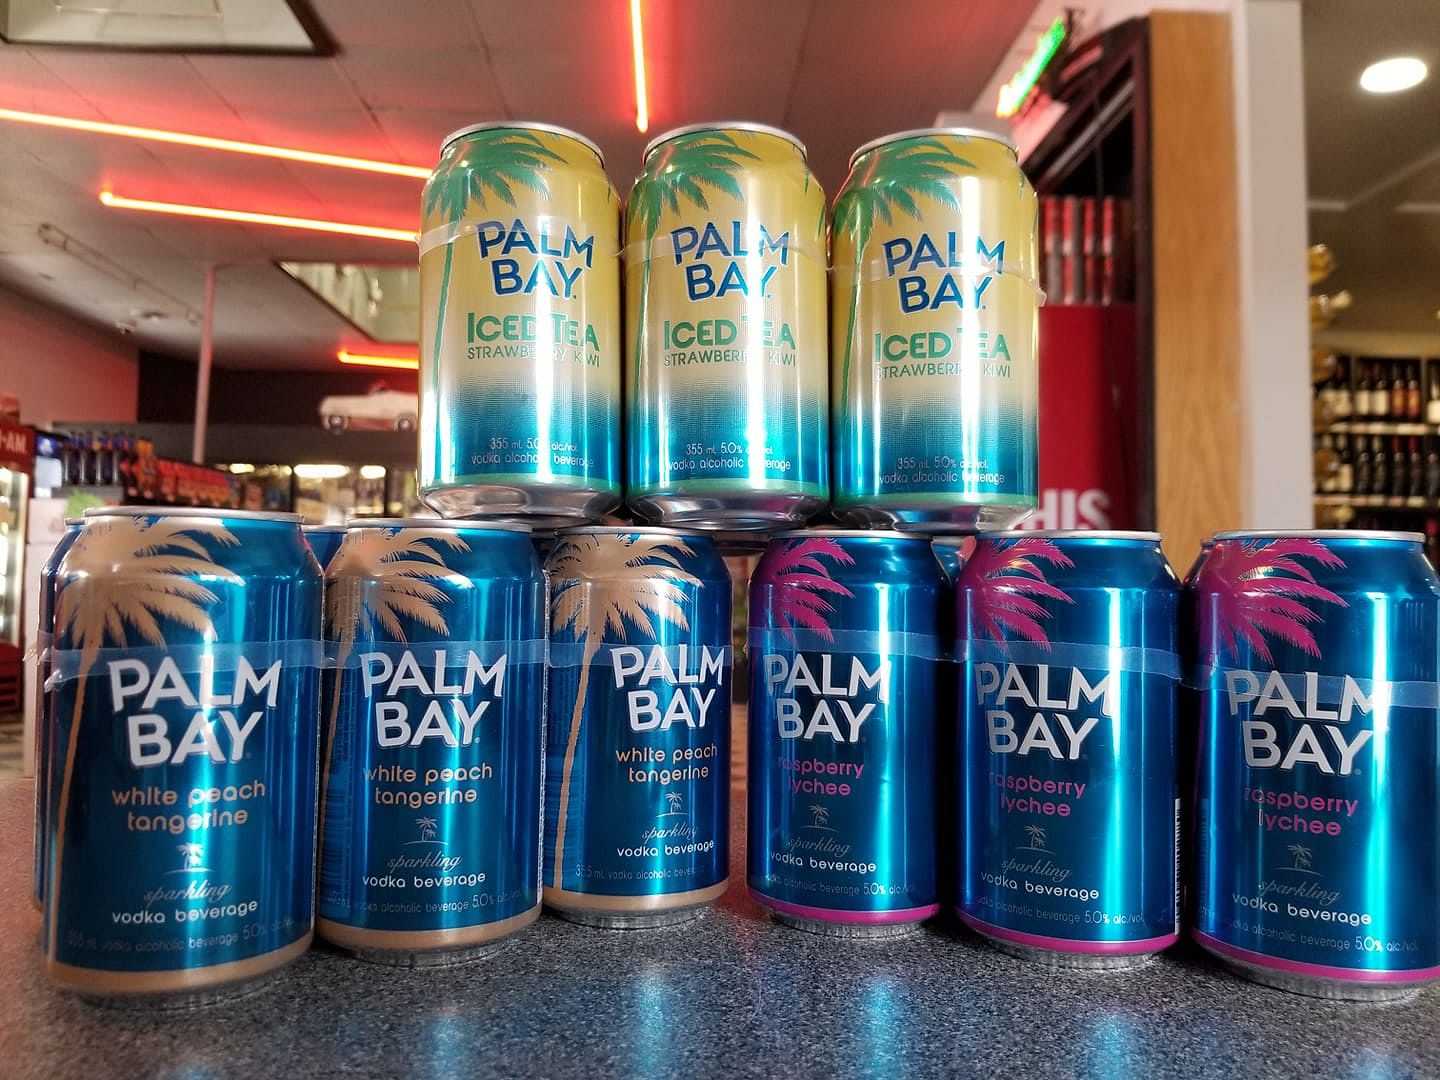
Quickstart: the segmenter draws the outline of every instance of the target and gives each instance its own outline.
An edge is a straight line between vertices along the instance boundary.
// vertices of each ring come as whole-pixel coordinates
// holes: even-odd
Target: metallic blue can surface
[[[637,928],[685,921],[722,895],[728,885],[731,673],[730,640],[731,586],[727,568],[708,535],[660,528],[594,527],[563,532],[546,563],[552,589],[544,895],[546,904],[564,917],[593,925]]]
[[[46,865],[45,856],[48,790],[48,763],[51,752],[51,718],[53,711],[53,693],[45,687],[50,673],[49,652],[52,647],[56,586],[60,563],[79,535],[81,520],[67,518],[65,531],[41,568],[37,610],[37,678],[35,730],[35,803],[33,880],[35,904],[43,905]]]
[[[49,761],[53,811],[45,933],[47,974],[63,987],[98,997],[125,998],[165,995],[192,1001],[271,972],[305,951],[312,937],[321,577],[293,515],[124,508],[89,514],[58,572],[55,623],[55,752]]]
[[[981,538],[960,579],[956,613],[963,666],[960,713],[960,782],[963,789],[960,913],[962,921],[1007,951],[1059,966],[1120,967],[1141,962],[1177,941],[1177,699],[1181,669],[1176,640],[1180,586],[1153,533],[1012,532]]]
[[[305,538],[323,571],[340,546],[347,531],[344,525],[306,525],[301,528]]]
[[[1329,997],[1370,999],[1401,996],[1440,976],[1437,899],[1440,895],[1440,755],[1436,693],[1440,584],[1423,554],[1420,534],[1315,531],[1303,533],[1222,533],[1197,577],[1197,679],[1201,701],[1197,825],[1198,892],[1195,935],[1201,944],[1249,978],[1297,992]]]
[[[545,582],[526,527],[418,519],[353,525],[328,570],[326,582],[326,643],[334,664],[324,677],[325,739],[318,933],[366,959],[404,965],[445,964],[473,958],[537,919],[543,727]]]
[[[750,637],[748,883],[754,897],[783,921],[812,931],[845,935],[886,935],[907,931],[938,911],[936,858],[937,689],[941,675],[940,611],[944,588],[939,565],[927,541],[893,532],[819,529],[782,533],[771,542],[753,574],[750,597]]]

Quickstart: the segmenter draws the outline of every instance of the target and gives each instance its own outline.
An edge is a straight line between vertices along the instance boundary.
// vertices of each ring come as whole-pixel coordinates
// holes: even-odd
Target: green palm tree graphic
[[[743,159],[757,159],[757,155],[739,146],[727,132],[710,130],[678,137],[663,144],[652,163],[645,168],[632,191],[627,209],[627,237],[642,227],[644,231],[643,272],[637,320],[634,371],[637,378],[646,335],[646,312],[650,283],[654,240],[663,212],[679,213],[681,197],[704,212],[710,209],[704,189],[725,193],[743,204],[745,196],[732,174],[743,166]]]
[[[438,212],[442,225],[452,225],[463,219],[472,197],[483,206],[488,192],[512,208],[516,206],[514,184],[548,198],[549,190],[542,173],[554,162],[564,163],[566,159],[543,143],[536,132],[518,129],[498,128],[475,133],[452,144],[442,157],[441,166],[448,166],[436,181],[426,187],[423,212],[427,221]],[[432,358],[438,358],[443,337],[454,248],[454,241],[446,243]],[[447,162],[445,158],[458,154],[458,160]]]
[[[960,169],[974,169],[973,163],[959,156],[937,138],[920,138],[903,140],[877,148],[866,155],[861,167],[850,175],[834,203],[833,232],[849,231],[854,252],[849,313],[844,349],[840,403],[842,423],[849,410],[849,384],[860,295],[860,280],[866,247],[878,219],[888,225],[892,223],[895,209],[918,221],[922,212],[916,198],[924,197],[958,211],[958,200],[946,181]]]

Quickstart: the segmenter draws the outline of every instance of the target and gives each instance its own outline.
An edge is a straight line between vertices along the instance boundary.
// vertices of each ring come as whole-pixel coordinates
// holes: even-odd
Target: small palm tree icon
[[[437,824],[435,819],[427,817],[416,818],[416,824],[419,828],[421,839],[427,841],[434,840],[437,834]]]
[[[1046,850],[1045,845],[1047,838],[1047,834],[1045,828],[1038,826],[1032,825],[1025,827],[1025,832],[1030,842],[1028,847],[1033,850]]]
[[[673,813],[677,813],[681,810],[683,803],[682,796],[676,792],[667,792],[665,796],[668,812]]]
[[[828,808],[820,804],[813,804],[807,808],[812,818],[812,826],[818,828],[823,828],[827,826],[829,817],[829,813]]]
[[[194,842],[178,845],[177,850],[183,854],[183,863],[185,870],[203,867],[203,856],[204,850],[202,845]]]
[[[1287,847],[1293,859],[1293,869],[1300,870],[1310,870],[1312,854],[1309,848],[1301,844],[1292,844]]]

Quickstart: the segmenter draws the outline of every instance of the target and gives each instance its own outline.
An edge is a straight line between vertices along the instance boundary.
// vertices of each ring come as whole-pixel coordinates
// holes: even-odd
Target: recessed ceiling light
[[[1371,64],[1365,68],[1360,77],[1360,87],[1369,92],[1379,94],[1395,93],[1409,89],[1419,84],[1427,77],[1428,67],[1423,61],[1414,57],[1392,57]]]

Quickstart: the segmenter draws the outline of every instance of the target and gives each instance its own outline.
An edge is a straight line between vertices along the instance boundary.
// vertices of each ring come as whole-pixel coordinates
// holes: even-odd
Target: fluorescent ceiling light
[[[635,122],[638,132],[645,133],[649,128],[648,90],[641,4],[643,0],[630,0],[630,11],[636,108]]]
[[[392,356],[354,353],[346,349],[340,349],[336,355],[340,363],[349,365],[417,370],[419,366],[418,356]]]
[[[383,466],[377,465],[362,465],[359,470],[359,474],[362,479],[371,480],[384,479],[388,470]]]
[[[302,163],[364,171],[422,179],[428,178],[431,170],[418,166],[214,137],[132,125],[111,123],[0,107],[0,120],[207,149],[294,161]]]
[[[382,227],[237,210],[130,198],[107,191],[100,191],[99,201],[107,207],[181,216],[219,220],[399,241],[414,243],[417,238],[415,232]]]
[[[1413,57],[1392,57],[1371,64],[1361,73],[1360,86],[1366,91],[1378,94],[1387,94],[1407,90],[1424,81],[1428,73],[1427,65],[1420,59]]]
[[[302,479],[314,479],[318,480],[333,479],[340,479],[348,476],[351,471],[350,467],[340,464],[299,464],[294,467],[294,475]]]

